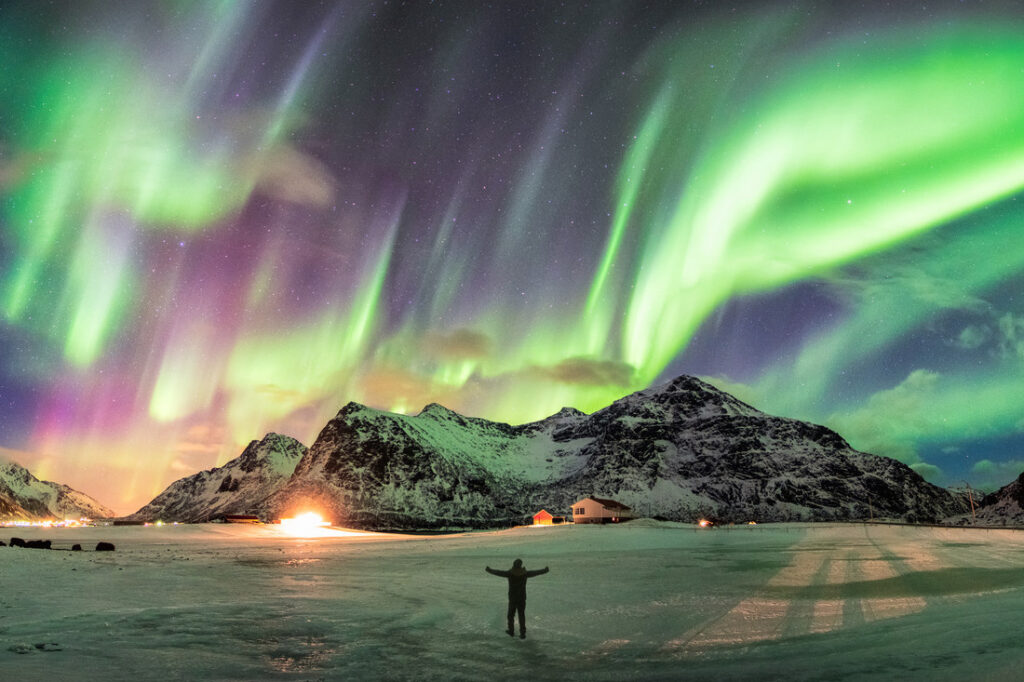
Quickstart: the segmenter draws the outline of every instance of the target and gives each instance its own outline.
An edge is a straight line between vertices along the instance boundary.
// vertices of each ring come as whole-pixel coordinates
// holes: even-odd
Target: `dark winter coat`
[[[509,587],[508,594],[510,602],[525,602],[526,596],[526,582],[528,578],[538,576],[549,572],[548,568],[532,571],[528,571],[524,568],[520,566],[506,571],[499,570],[488,567],[484,570],[494,575],[507,578]]]

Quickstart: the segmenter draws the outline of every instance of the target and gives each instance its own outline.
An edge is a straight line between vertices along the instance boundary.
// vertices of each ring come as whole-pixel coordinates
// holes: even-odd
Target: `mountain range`
[[[986,525],[1019,526],[1024,525],[1024,472],[1018,478],[999,489],[980,498],[975,495],[974,499],[975,507],[975,522],[979,525]],[[970,518],[970,514],[966,514],[963,521]]]
[[[59,520],[86,517],[92,519],[114,517],[116,513],[89,496],[66,485],[40,480],[23,467],[11,461],[0,461],[0,517],[6,520],[33,521],[50,519]]]
[[[610,497],[633,508],[636,514],[686,522],[704,517],[733,522],[888,518],[916,521],[938,520],[964,512],[960,498],[925,481],[910,468],[894,460],[853,450],[840,435],[822,426],[766,414],[693,377],[682,376],[666,384],[633,393],[590,415],[568,407],[543,420],[515,426],[459,414],[435,403],[413,417],[349,403],[324,427],[308,451],[295,440],[274,433],[250,444],[239,458],[221,467],[177,481],[131,517],[137,520],[203,520],[229,513],[251,513],[270,519],[313,508],[341,526],[382,529],[495,527],[523,522],[540,509],[566,514],[572,502],[587,496]]]

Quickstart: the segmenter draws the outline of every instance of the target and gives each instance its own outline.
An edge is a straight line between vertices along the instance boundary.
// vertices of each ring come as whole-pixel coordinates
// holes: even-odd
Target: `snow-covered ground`
[[[574,526],[443,536],[333,535],[303,539],[284,536],[280,528],[221,525],[32,530],[0,528],[0,538],[52,539],[56,548],[107,540],[118,545],[113,554],[0,548],[0,670],[4,679],[145,680],[375,679],[662,680],[1016,680],[1024,667],[1024,531],[848,525],[766,525],[709,531],[641,520],[618,527]],[[519,556],[530,570],[550,566],[551,573],[529,580],[526,641],[504,635],[506,581],[484,573],[484,566],[506,568]]]

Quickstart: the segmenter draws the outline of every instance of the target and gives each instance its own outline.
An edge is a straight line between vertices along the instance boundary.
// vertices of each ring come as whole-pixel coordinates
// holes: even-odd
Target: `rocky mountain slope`
[[[137,521],[153,521],[158,520],[192,522],[208,521],[225,515],[252,514],[265,503],[265,498],[283,486],[290,478],[297,464],[307,450],[306,446],[290,437],[270,432],[260,441],[252,441],[238,457],[221,467],[206,470],[174,482],[152,501],[125,519]]]
[[[0,520],[15,520],[28,521],[52,519],[57,520],[86,517],[92,519],[113,517],[116,513],[89,496],[62,484],[39,480],[25,468],[13,462],[0,461]]]
[[[1024,525],[1024,472],[1018,478],[1000,489],[985,496],[979,500],[975,497],[976,508],[975,513],[975,522],[979,525],[1004,525],[1017,526]],[[967,512],[962,518],[965,523],[971,519],[971,515]]]
[[[593,495],[613,498],[630,506],[640,515],[687,521],[706,515],[724,521],[894,518],[915,521],[945,518],[961,510],[949,492],[932,485],[898,461],[854,451],[839,435],[824,427],[768,415],[692,377],[682,376],[667,384],[631,394],[588,416],[569,407],[541,421],[517,426],[462,416],[435,403],[416,416],[393,414],[349,403],[329,422],[296,467],[290,481],[259,505],[260,513],[272,517],[316,506],[339,524],[372,528],[493,526],[521,522],[540,508],[564,513],[577,498]]]

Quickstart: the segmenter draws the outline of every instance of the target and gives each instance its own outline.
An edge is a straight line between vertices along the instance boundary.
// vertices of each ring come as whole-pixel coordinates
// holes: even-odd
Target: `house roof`
[[[594,497],[590,497],[575,503],[578,504],[586,499],[589,499],[597,502],[607,508],[614,509],[630,510],[631,508],[616,501],[611,499]]]
[[[543,518],[547,517],[548,518],[553,518],[552,514],[543,509],[533,515],[533,518],[539,518],[537,517]]]

